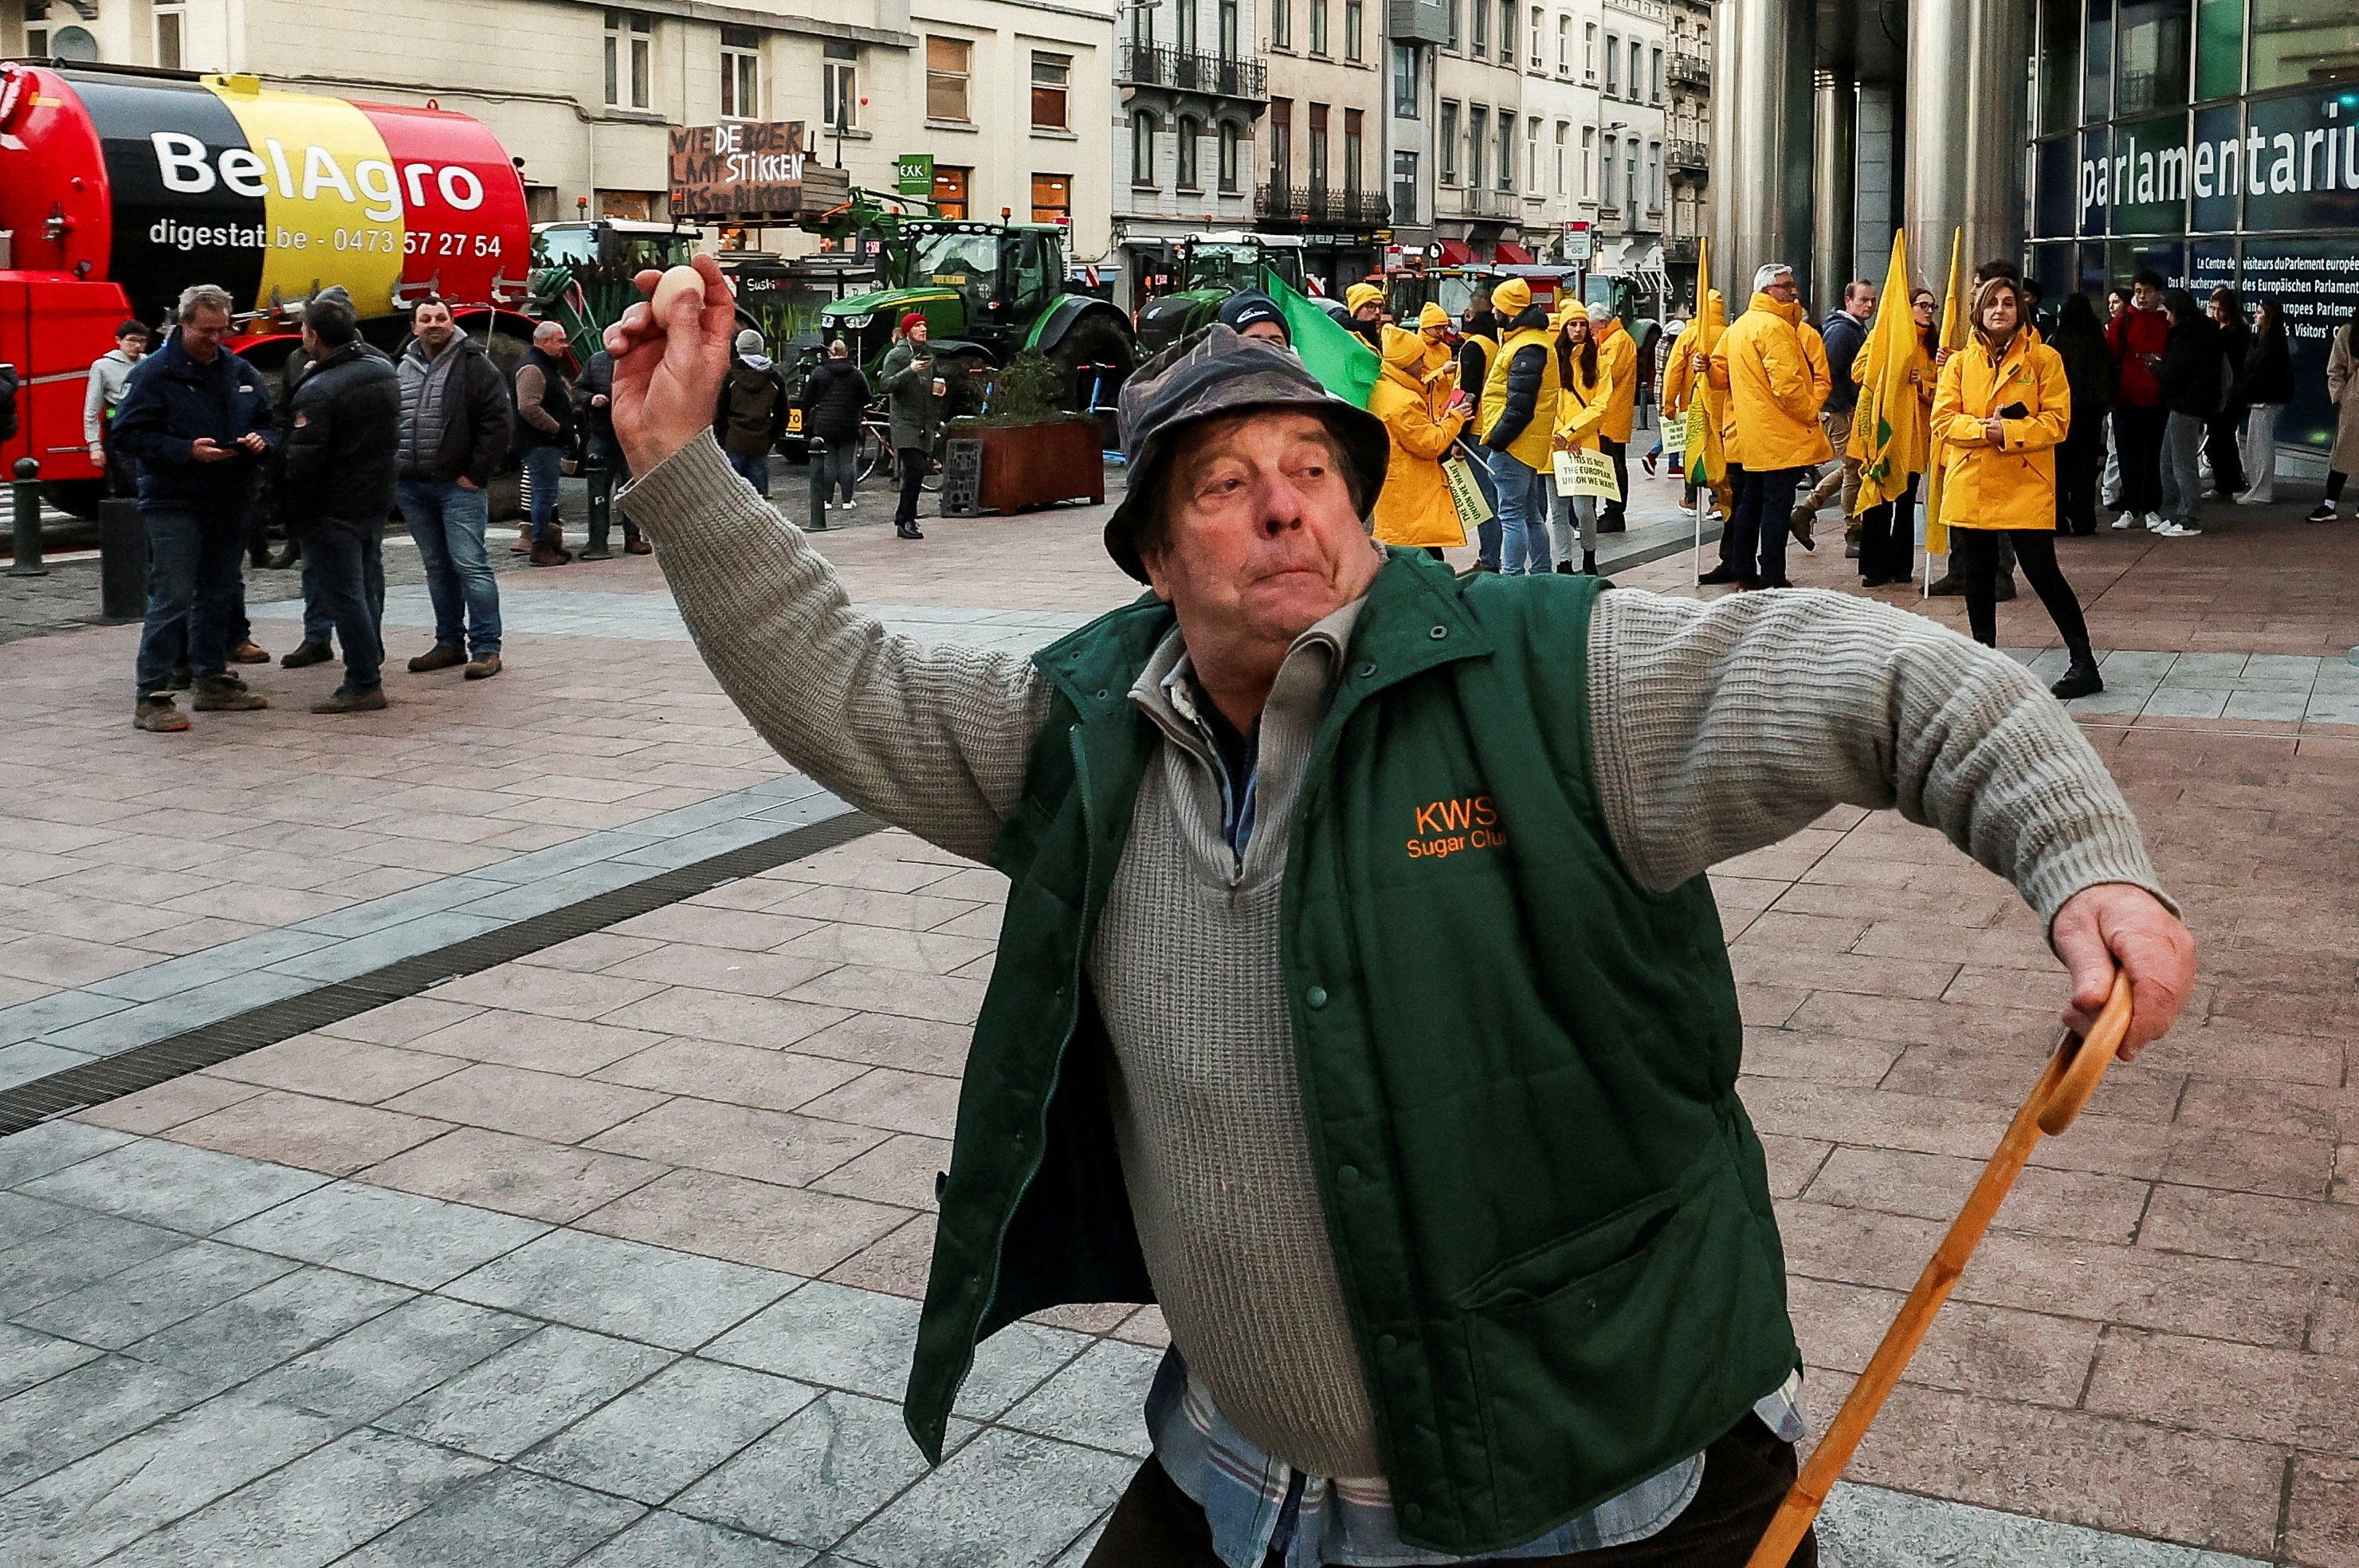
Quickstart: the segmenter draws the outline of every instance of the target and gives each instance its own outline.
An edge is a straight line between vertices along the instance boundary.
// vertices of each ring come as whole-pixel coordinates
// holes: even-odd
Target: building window
[[[45,59],[51,56],[50,34],[51,30],[49,16],[49,0],[26,0],[24,33],[26,57],[29,59]]]
[[[1618,36],[1608,33],[1605,38],[1605,69],[1603,91],[1607,96],[1618,96],[1620,89],[1619,65],[1620,56],[1620,40]]]
[[[926,42],[926,113],[928,119],[964,123],[972,121],[969,96],[972,44],[968,40],[929,36]]]
[[[1364,15],[1364,0],[1345,0],[1344,11],[1345,26],[1345,58],[1356,62],[1364,58],[1363,36]]]
[[[1595,127],[1584,126],[1582,131],[1581,146],[1580,198],[1584,202],[1592,201],[1595,193],[1594,160],[1595,157]]]
[[[1329,160],[1329,105],[1313,103],[1309,109],[1308,183],[1315,190],[1324,189],[1328,186]]]
[[[1594,23],[1586,23],[1584,27],[1582,69],[1584,79],[1593,84],[1597,76],[1598,26]]]
[[[2346,5],[2304,4],[2302,0],[2254,0],[2251,22],[2250,92],[2282,86],[2321,83],[2332,78],[2359,74],[2359,17]],[[2346,148],[2351,103],[2341,104]],[[2346,189],[2354,183],[2347,163],[2342,177]]]
[[[1291,35],[1291,16],[1292,0],[1271,0],[1271,42],[1274,49],[1290,50],[1292,47]]]
[[[1513,111],[1502,109],[1498,115],[1497,168],[1497,189],[1504,193],[1515,189],[1515,132],[1516,116]]]
[[[1219,12],[1219,44],[1222,59],[1233,60],[1238,58],[1240,44],[1240,7],[1237,0],[1220,0]]]
[[[1650,102],[1659,104],[1663,100],[1664,69],[1664,50],[1657,46],[1649,50],[1649,81]]]
[[[1644,195],[1639,184],[1639,145],[1637,137],[1629,137],[1625,142],[1625,155],[1624,189],[1626,204],[1634,214],[1640,205]]]
[[[1497,58],[1503,65],[1512,66],[1515,60],[1516,46],[1516,0],[1500,0],[1497,41]]]
[[[1346,190],[1356,195],[1363,188],[1364,146],[1364,117],[1362,110],[1347,109],[1344,115],[1343,168],[1343,184]]]
[[[858,45],[828,39],[824,44],[822,98],[825,124],[829,130],[842,132],[858,130],[861,120],[861,98],[858,83]]]
[[[1151,49],[1155,43],[1155,7],[1145,5],[1131,5],[1132,25],[1130,38],[1131,44],[1137,49]]]
[[[968,190],[971,169],[963,167],[952,167],[937,164],[934,169],[932,200],[943,218],[962,221],[968,217]]]
[[[1420,117],[1419,51],[1414,45],[1396,43],[1392,46],[1393,81],[1393,116],[1402,119],[1416,119]]]
[[[1031,222],[1038,223],[1067,223],[1071,218],[1071,176],[1064,174],[1036,174],[1031,177]]]
[[[1526,178],[1530,195],[1536,198],[1542,196],[1542,170],[1539,154],[1540,119],[1536,115],[1526,119],[1524,156]]]
[[[1197,49],[1197,18],[1193,3],[1178,5],[1175,15],[1175,45],[1181,53],[1194,53]]]
[[[1192,192],[1201,189],[1199,176],[1201,122],[1182,116],[1177,123],[1177,170],[1175,183],[1177,189]]]
[[[1469,189],[1478,190],[1484,187],[1487,154],[1489,124],[1489,111],[1485,105],[1473,104],[1468,111],[1467,150],[1467,173]]]
[[[1489,32],[1489,0],[1471,0],[1472,29],[1469,52],[1474,59],[1487,58]]]
[[[1603,138],[1602,169],[1603,178],[1600,197],[1602,206],[1610,209],[1616,205],[1614,194],[1619,140],[1615,135],[1608,135]]]
[[[1396,150],[1393,160],[1392,222],[1402,224],[1414,224],[1419,219],[1417,198],[1417,153]]]
[[[1440,184],[1453,187],[1458,184],[1459,155],[1457,141],[1459,115],[1459,106],[1455,102],[1444,101],[1440,105],[1439,127],[1436,141],[1440,162],[1439,178]]]
[[[612,107],[645,110],[651,106],[652,18],[623,12],[609,11],[604,14],[603,56],[605,103]]]
[[[1642,46],[1638,39],[1631,39],[1628,45],[1628,96],[1634,103],[1637,100],[1642,90]]]
[[[1553,193],[1560,199],[1569,195],[1567,185],[1569,123],[1560,121],[1556,125],[1554,138]]]
[[[1035,51],[1031,57],[1031,114],[1033,129],[1061,131],[1069,129],[1069,95],[1071,56]]]
[[[1659,211],[1663,204],[1663,149],[1661,142],[1649,142],[1647,146],[1647,205],[1650,211]]]
[[[1556,70],[1560,76],[1570,76],[1571,68],[1571,59],[1572,18],[1570,14],[1560,14],[1558,17]]]
[[[155,64],[161,69],[177,70],[182,67],[184,52],[184,26],[185,5],[175,0],[168,4],[159,0],[153,9],[154,24]]]
[[[1462,12],[1463,0],[1448,0],[1447,49],[1453,53],[1462,53]]]
[[[761,115],[759,33],[755,29],[724,25],[721,30],[721,117],[754,120]]]
[[[1272,98],[1266,122],[1269,138],[1271,186],[1283,188],[1289,183],[1291,165],[1292,100],[1284,98]]]
[[[1240,139],[1237,127],[1232,123],[1223,122],[1220,126],[1218,138],[1219,188],[1223,193],[1234,193],[1238,190]]]
[[[1329,0],[1310,0],[1310,52],[1314,55],[1326,55],[1329,49]]]
[[[1136,188],[1152,189],[1156,186],[1155,165],[1155,142],[1158,127],[1155,116],[1145,111],[1136,111],[1132,117],[1132,183]]]
[[[1527,68],[1535,72],[1545,70],[1543,49],[1543,32],[1544,17],[1538,5],[1535,4],[1527,11]]]

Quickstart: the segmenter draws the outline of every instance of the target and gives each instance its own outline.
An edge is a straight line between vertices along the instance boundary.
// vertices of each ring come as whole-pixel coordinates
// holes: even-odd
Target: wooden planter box
[[[1105,494],[1102,436],[1096,422],[1086,418],[1065,418],[1035,425],[1002,427],[957,422],[948,431],[950,440],[980,442],[982,462],[973,509],[982,513],[1011,514],[1070,501],[1103,502]]]

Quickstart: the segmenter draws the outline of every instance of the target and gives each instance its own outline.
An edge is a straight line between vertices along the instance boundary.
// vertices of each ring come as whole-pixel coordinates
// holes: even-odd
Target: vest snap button
[[[1377,667],[1374,662],[1364,662],[1358,668],[1357,673],[1360,678],[1365,679],[1372,677],[1375,675]]]
[[[1105,700],[1110,697],[1110,688],[1100,688],[1095,695],[1098,700]]]
[[[1379,1335],[1377,1345],[1379,1350],[1388,1354],[1397,1350],[1399,1343],[1397,1337],[1389,1334]]]
[[[1337,1173],[1337,1178],[1340,1184],[1346,1187],[1353,1187],[1358,1185],[1360,1179],[1360,1173],[1355,1166],[1347,1164],[1340,1167]]]
[[[1329,994],[1322,986],[1313,985],[1308,989],[1305,994],[1305,1000],[1308,1006],[1313,1010],[1322,1009],[1329,1001]]]
[[[1448,633],[1447,627],[1440,625],[1435,625],[1430,630],[1429,635],[1432,640],[1439,641],[1446,639]]]

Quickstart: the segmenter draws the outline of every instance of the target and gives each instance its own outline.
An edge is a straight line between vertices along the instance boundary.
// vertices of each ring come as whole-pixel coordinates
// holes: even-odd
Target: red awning
[[[1462,266],[1473,264],[1477,258],[1471,247],[1460,241],[1444,238],[1440,242],[1440,265],[1450,266]]]
[[[1495,260],[1495,265],[1534,265],[1534,258],[1531,253],[1515,242],[1502,240],[1496,243]]]

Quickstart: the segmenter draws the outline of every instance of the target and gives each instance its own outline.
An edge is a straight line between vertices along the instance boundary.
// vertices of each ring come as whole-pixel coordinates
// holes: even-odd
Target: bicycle
[[[899,481],[899,458],[891,439],[889,421],[882,412],[872,410],[863,417],[855,468],[856,482],[864,482],[881,474],[888,482],[897,486]],[[929,462],[928,474],[921,481],[921,491],[937,494],[941,487],[942,468],[939,453]]]

